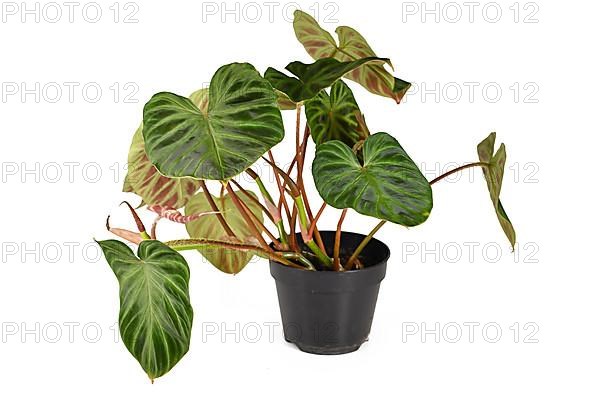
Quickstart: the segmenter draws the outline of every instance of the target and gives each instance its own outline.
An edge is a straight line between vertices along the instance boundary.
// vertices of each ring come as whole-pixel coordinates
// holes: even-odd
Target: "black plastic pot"
[[[286,341],[293,343],[302,351],[317,354],[343,354],[357,350],[369,337],[381,280],[385,277],[387,260],[390,254],[389,248],[379,240],[372,239],[362,252],[361,261],[365,267],[363,269],[343,272],[302,270],[271,261],[270,266],[271,274],[275,279],[285,337]],[[350,254],[366,236],[342,231],[340,254]],[[324,230],[321,234],[325,246],[330,254],[334,243],[335,232]]]

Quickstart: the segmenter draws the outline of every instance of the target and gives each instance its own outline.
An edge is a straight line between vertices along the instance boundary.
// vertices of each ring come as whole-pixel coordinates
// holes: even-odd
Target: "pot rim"
[[[313,270],[302,269],[291,267],[271,260],[271,262],[280,266],[288,268],[291,270],[298,271],[297,273],[323,273],[346,274],[356,274],[363,273],[386,267],[386,264],[391,255],[391,250],[384,242],[374,237],[373,236],[365,249],[369,246],[376,245],[381,247],[384,251],[384,256],[381,258],[374,261],[370,265],[358,270],[343,271],[321,270],[311,271]],[[346,231],[341,231],[341,245],[343,243],[344,236],[359,236],[363,238],[367,236],[359,233]],[[327,230],[323,230],[319,233],[336,233],[336,231]],[[295,233],[300,239],[301,237],[301,233]],[[273,246],[273,242],[268,245]]]

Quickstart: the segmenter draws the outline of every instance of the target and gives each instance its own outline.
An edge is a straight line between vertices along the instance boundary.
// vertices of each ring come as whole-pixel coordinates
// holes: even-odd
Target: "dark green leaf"
[[[145,204],[152,205],[156,204],[176,209],[183,207],[191,197],[200,187],[199,180],[188,178],[169,178],[159,173],[149,160],[145,152],[141,125],[134,135],[130,149],[128,159],[128,170],[123,189],[124,192],[133,192],[140,196]]]
[[[493,154],[496,136],[495,131],[479,144],[477,148],[480,161],[490,164],[488,167],[483,167],[483,171],[494,207],[501,226],[513,248],[513,250],[516,242],[516,234],[513,226],[506,213],[500,200],[500,196],[506,159],[506,153],[504,144],[501,144],[495,155]]]
[[[128,169],[123,188],[123,192],[134,192],[142,198],[143,204],[154,205],[156,204],[177,209],[183,207],[189,199],[199,188],[200,184],[196,179],[184,178],[170,178],[160,174],[148,158],[145,151],[145,146],[142,133],[142,125],[140,124],[133,137],[128,156]],[[201,89],[191,94],[190,98],[195,105],[201,110],[206,110],[208,102],[208,89]]]
[[[287,94],[292,101],[298,102],[310,99],[317,95],[319,91],[330,86],[344,75],[366,63],[388,61],[387,59],[372,57],[365,57],[357,60],[342,62],[332,58],[325,58],[318,60],[312,64],[305,64],[298,61],[293,62],[287,65],[286,69],[296,76],[297,78],[287,76],[283,73],[272,68],[268,68],[265,74],[265,78],[277,89]]]
[[[350,89],[342,80],[338,80],[331,88],[330,95],[324,89],[316,96],[305,103],[305,111],[308,124],[310,128],[312,137],[316,144],[319,145],[331,140],[339,140],[352,147],[360,140],[366,138],[366,133],[360,130],[357,118],[360,114],[360,110]]]
[[[214,75],[210,84],[207,110],[203,111],[196,107],[191,100],[171,93],[158,93],[144,106],[144,122],[143,133],[146,151],[150,160],[163,175],[174,177],[191,177],[201,179],[226,180],[244,171],[273,146],[281,141],[284,135],[281,114],[278,108],[276,95],[270,84],[249,64],[234,63],[221,67]]]
[[[189,281],[189,268],[184,258],[177,252],[160,242],[152,240],[143,241],[139,246],[137,258],[128,246],[116,239],[98,242],[108,262],[118,279],[120,288],[120,303],[119,326],[122,339],[126,347],[137,360],[152,380],[165,374],[185,355],[189,348],[193,316],[188,287]]]
[[[330,205],[336,208],[351,208],[360,213],[407,226],[414,226],[423,223],[428,217],[432,208],[432,194],[430,185],[419,169],[396,140],[387,133],[381,132],[368,137],[363,145],[362,154],[364,160],[363,164],[347,145],[340,141],[335,140],[327,142],[318,147],[312,169],[316,187],[323,199]]]

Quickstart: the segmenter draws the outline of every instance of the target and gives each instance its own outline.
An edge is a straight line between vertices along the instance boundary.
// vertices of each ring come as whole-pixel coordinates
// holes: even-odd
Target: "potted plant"
[[[396,139],[385,131],[371,134],[352,91],[343,79],[352,80],[374,94],[400,101],[411,84],[392,76],[386,68],[390,60],[377,57],[364,38],[354,29],[343,26],[337,27],[338,43],[307,14],[296,10],[293,26],[297,37],[315,61],[311,65],[293,61],[286,68],[291,75],[270,68],[262,75],[248,63],[226,64],[217,70],[208,86],[187,97],[165,92],[154,95],[144,106],[142,126],[135,132],[129,154],[129,170],[123,191],[137,193],[156,217],[149,232],[135,209],[128,204],[137,226],[137,232],[113,227],[107,218],[107,230],[138,246],[137,256],[126,243],[113,239],[98,242],[120,285],[119,327],[123,342],[151,379],[164,375],[182,358],[189,348],[193,316],[188,287],[190,271],[181,251],[197,250],[219,270],[232,274],[240,272],[253,256],[267,258],[276,283],[286,339],[305,351],[323,354],[338,354],[356,350],[369,335],[380,283],[385,274],[389,248],[373,237],[387,221],[410,228],[426,221],[433,205],[431,185],[464,168],[481,167],[500,224],[514,248],[515,233],[499,198],[506,156],[504,144],[494,153],[494,132],[477,146],[478,161],[459,167],[429,182]],[[287,168],[281,166],[271,150],[284,138],[281,110],[296,110],[295,151]],[[348,210],[376,218],[378,222],[366,235],[341,230]],[[190,237],[178,240],[158,241],[156,227],[160,218],[184,224]],[[306,194],[304,172],[310,140],[316,148],[311,168],[315,186],[323,200],[317,209]],[[321,231],[317,224],[327,205],[342,211],[335,231]],[[252,166],[262,159],[274,172],[275,179],[270,188]],[[256,186],[257,195],[239,182],[239,174],[248,175]],[[218,196],[209,191],[207,181],[220,187]],[[307,126],[301,130],[301,112],[306,114]]]

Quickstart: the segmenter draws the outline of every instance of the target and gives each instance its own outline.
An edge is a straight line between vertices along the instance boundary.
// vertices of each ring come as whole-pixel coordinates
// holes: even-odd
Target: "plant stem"
[[[342,225],[347,213],[348,209],[343,209],[342,213],[338,222],[335,238],[333,253],[334,253],[333,260],[333,265],[336,270],[340,272],[344,270],[344,269],[341,265],[339,256],[340,252],[341,231]]]
[[[456,168],[449,171],[441,175],[429,182],[431,186],[432,185],[442,180],[447,177],[464,169],[481,166],[482,167],[491,165],[489,163],[481,162],[474,162]]]
[[[291,216],[290,212],[289,207],[285,199],[285,190],[280,178],[279,174],[276,168],[276,164],[271,150],[268,151],[268,156],[271,162],[271,166],[272,166],[276,181],[279,191],[280,198],[279,199],[279,205],[283,204],[288,219],[288,223],[289,223],[291,227]],[[278,207],[279,211],[281,209]]]
[[[308,138],[310,137],[310,129],[307,123],[305,129],[304,136],[302,141],[302,145],[298,148],[297,157],[297,184],[303,199],[309,220],[312,226],[313,219],[313,215],[305,188],[303,177],[303,172],[306,154],[306,150],[308,142]],[[313,230],[315,239],[322,252],[326,253],[324,245],[319,231],[315,224]]]
[[[300,150],[300,123],[301,115],[302,103],[297,103],[296,106],[296,127],[295,131],[296,147],[296,152],[295,157],[298,161],[299,164],[299,162],[298,158]]]
[[[306,266],[307,269],[311,270],[315,270],[313,265],[305,257],[298,253],[286,252],[281,253],[273,251],[272,249],[266,250],[258,246],[240,243],[225,242],[221,241],[206,239],[184,239],[165,242],[165,244],[174,250],[178,251],[197,250],[209,247],[222,247],[242,251],[251,251],[262,257],[274,260],[293,267],[304,269],[303,267],[290,261],[291,260],[295,260]]]
[[[270,249],[266,250],[254,244],[241,243],[218,240],[199,238],[175,240],[165,242],[163,243],[177,251],[192,250],[196,250],[207,247],[219,247],[242,251],[255,251],[258,253],[264,254],[274,252]]]
[[[282,244],[286,249],[288,245],[287,234],[282,219],[281,213],[276,206],[274,201],[271,195],[258,175],[253,170],[249,169],[247,171],[250,176],[254,179],[261,193],[266,204],[267,204],[266,211],[275,225],[276,225],[279,232],[280,240]]]
[[[317,222],[320,218],[328,203],[324,202],[320,208],[315,217],[312,221],[310,227],[309,226],[308,236],[312,238],[313,237],[313,233],[316,227]]]
[[[261,234],[256,226],[242,205],[240,200],[234,191],[229,183],[226,184],[226,189],[230,196],[234,204],[244,219],[247,225],[261,245],[263,247],[266,249],[270,249],[268,245]]]
[[[143,240],[148,240],[152,237],[148,235],[145,227],[139,216],[135,210],[128,201],[124,201],[120,204],[125,204],[129,209],[134,219],[140,235]]]
[[[332,268],[333,266],[332,260],[328,256],[325,252],[323,252],[313,239],[307,236],[308,232],[308,220],[304,206],[303,200],[301,196],[294,197],[295,204],[298,211],[298,216],[300,224],[302,238],[307,247],[312,251],[319,260],[325,267]]]
[[[377,232],[387,221],[381,220],[376,226],[361,242],[357,247],[348,260],[345,265],[345,269],[349,269],[351,268],[362,251]]]
[[[237,237],[228,224],[220,211],[221,211],[216,204],[205,183],[204,180],[200,180],[200,184],[203,192],[213,212],[218,212],[216,216],[228,236],[236,238]]]
[[[296,223],[298,214],[298,210],[295,204],[294,204],[291,218],[291,222],[290,226],[291,230],[289,238],[290,239],[289,241],[291,249],[297,252],[301,252],[299,246],[297,242],[296,233],[295,235]]]
[[[231,179],[231,182],[235,185],[237,189],[243,193],[248,199],[261,208],[262,212],[267,215],[267,216],[270,220],[274,222],[274,218],[273,217],[269,211],[256,197],[251,194],[245,189],[236,181],[233,179]]]
[[[245,203],[242,202],[240,203],[247,213],[259,226],[269,237],[273,243],[275,247],[279,250],[283,249],[281,244],[277,238],[273,235],[263,223]]]
[[[302,254],[293,252],[285,252],[280,254],[287,259],[291,259],[299,262],[304,265],[308,269],[313,271],[317,271],[316,270],[312,263],[305,257]]]

